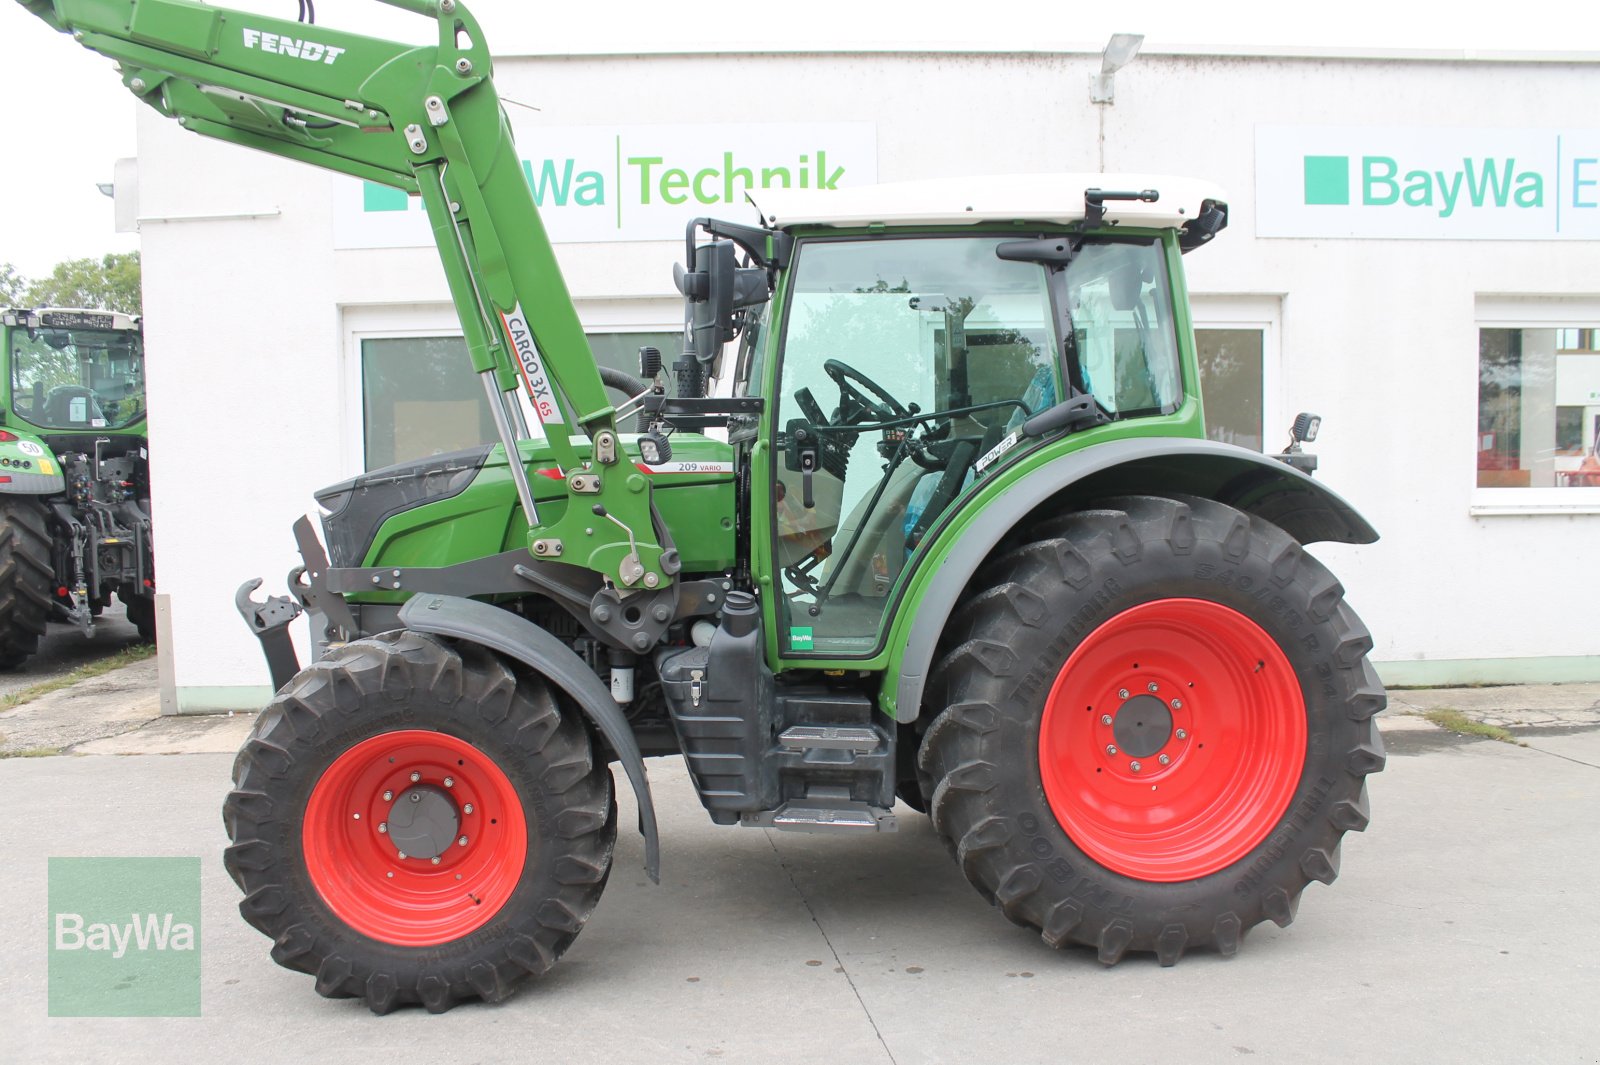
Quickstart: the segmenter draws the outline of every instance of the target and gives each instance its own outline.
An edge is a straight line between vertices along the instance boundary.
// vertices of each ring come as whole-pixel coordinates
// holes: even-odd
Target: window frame
[[[1481,370],[1477,355],[1482,329],[1554,329],[1600,327],[1600,297],[1477,294],[1475,303],[1472,339],[1474,382]],[[1478,487],[1477,480],[1476,447],[1465,451],[1470,489],[1469,515],[1475,517],[1600,514],[1600,487]],[[1471,418],[1473,439],[1476,440],[1479,414],[1475,390]]]
[[[1252,330],[1262,332],[1262,394],[1261,399],[1263,454],[1278,453],[1288,441],[1288,430],[1292,420],[1283,363],[1282,325],[1282,296],[1276,295],[1190,294],[1192,328],[1197,333],[1204,329]]]
[[[432,302],[392,306],[359,304],[340,306],[342,343],[339,373],[341,426],[339,456],[342,477],[354,477],[366,472],[365,439],[366,432],[362,370],[363,342],[369,340],[459,337],[463,334],[452,303]],[[670,298],[576,301],[584,333],[678,333],[682,328],[680,300]],[[515,391],[532,439],[542,439],[541,426],[522,388]],[[677,352],[663,354],[669,367]]]

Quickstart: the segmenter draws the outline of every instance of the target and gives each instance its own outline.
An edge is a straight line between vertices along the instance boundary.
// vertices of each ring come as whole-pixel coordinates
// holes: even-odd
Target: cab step
[[[745,827],[768,827],[782,830],[821,833],[854,834],[897,831],[897,817],[891,810],[850,799],[848,787],[813,787],[805,797],[790,800],[774,810],[743,814],[742,822]]]
[[[794,725],[784,730],[779,737],[780,746],[790,750],[824,749],[869,752],[879,748],[881,741],[880,733],[873,727],[828,725]]]

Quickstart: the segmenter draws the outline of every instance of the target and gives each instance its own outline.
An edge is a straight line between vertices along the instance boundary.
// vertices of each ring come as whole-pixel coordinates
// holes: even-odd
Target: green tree
[[[0,263],[0,307],[15,307],[22,304],[29,284],[26,278],[19,274],[11,263]]]
[[[87,258],[69,260],[57,264],[49,276],[34,281],[27,286],[24,301],[34,306],[76,307],[120,311],[133,314],[142,313],[140,252],[110,253],[99,259]]]

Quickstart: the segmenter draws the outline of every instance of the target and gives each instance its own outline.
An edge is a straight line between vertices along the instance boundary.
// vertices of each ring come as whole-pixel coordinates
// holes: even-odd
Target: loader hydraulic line
[[[491,58],[479,24],[458,0],[380,0],[437,22],[438,44],[416,46],[184,0],[18,0],[29,12],[118,64],[124,85],[141,100],[195,132],[406,191],[422,199],[474,370],[483,378],[499,440],[512,460],[525,423],[513,392],[524,390],[574,504],[539,514],[527,481],[526,460],[508,462],[528,527],[531,552],[596,571],[622,593],[670,585],[676,566],[659,541],[651,519],[651,488],[618,446],[617,421],[530,190],[491,75]],[[598,506],[611,520],[593,521]]]

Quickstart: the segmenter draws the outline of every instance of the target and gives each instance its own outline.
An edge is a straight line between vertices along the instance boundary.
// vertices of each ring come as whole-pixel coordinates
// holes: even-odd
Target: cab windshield
[[[136,332],[121,330],[49,328],[13,329],[10,349],[13,407],[17,415],[42,429],[115,429],[130,425],[144,416],[146,407],[142,337]]]
[[[790,287],[778,391],[777,422],[781,451],[772,487],[775,539],[786,616],[780,641],[786,652],[849,656],[871,653],[900,575],[939,518],[1021,446],[1020,427],[1026,419],[1076,394],[1092,394],[1104,420],[1169,412],[1181,404],[1182,388],[1162,247],[1156,238],[1085,242],[1061,271],[1001,252],[1011,236],[817,240],[802,244]]]

